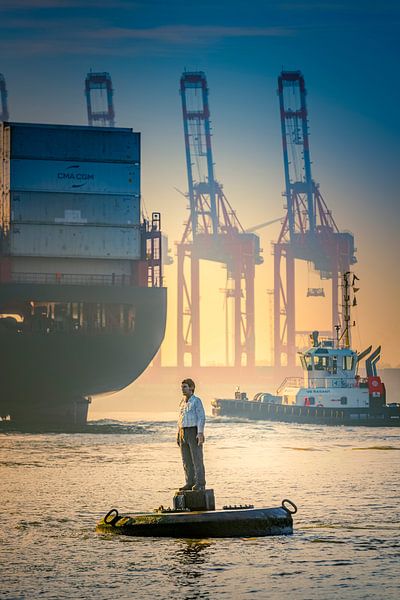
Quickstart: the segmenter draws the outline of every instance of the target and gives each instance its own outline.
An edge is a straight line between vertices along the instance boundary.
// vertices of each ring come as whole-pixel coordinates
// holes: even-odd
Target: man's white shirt
[[[178,428],[189,427],[197,427],[197,433],[204,433],[205,419],[205,413],[201,399],[193,394],[188,400],[184,397],[181,401],[179,409],[178,424]]]

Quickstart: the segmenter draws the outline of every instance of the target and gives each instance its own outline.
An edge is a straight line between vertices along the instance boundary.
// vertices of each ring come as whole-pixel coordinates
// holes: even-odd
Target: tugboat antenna
[[[340,325],[335,325],[336,337],[336,346],[337,348],[339,347],[340,335],[339,337],[340,329]]]

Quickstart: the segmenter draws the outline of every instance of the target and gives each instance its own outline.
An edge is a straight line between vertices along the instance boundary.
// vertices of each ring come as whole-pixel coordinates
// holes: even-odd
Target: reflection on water
[[[400,450],[400,447],[385,445],[387,446],[372,446],[366,447],[352,448],[352,450]]]
[[[285,449],[301,451],[319,451],[323,450],[321,448],[313,447],[298,447],[284,446]]]
[[[0,598],[172,598],[182,599],[230,597],[284,598],[383,598],[396,598],[398,591],[400,545],[399,471],[394,450],[400,450],[400,439],[396,430],[291,425],[219,419],[208,420],[205,451],[208,484],[214,488],[218,506],[241,503],[277,507],[286,496],[300,507],[294,518],[295,535],[269,538],[201,540],[145,539],[95,534],[95,522],[114,506],[122,512],[136,512],[171,503],[174,489],[182,483],[183,474],[175,438],[174,415],[142,415],[138,422],[132,413],[122,420],[110,419],[92,422],[87,430],[79,434],[55,433],[4,432],[0,434],[0,465],[3,517],[0,523],[0,540],[4,554],[0,584]]]
[[[103,419],[96,421],[90,421],[86,424],[68,429],[62,428],[62,430],[49,426],[47,428],[35,426],[34,428],[27,424],[22,428],[15,425],[10,421],[0,421],[0,433],[32,433],[36,434],[47,433],[57,433],[62,434],[66,433],[79,434],[133,434],[150,432],[148,427],[145,428],[137,423],[122,422],[111,419]]]
[[[210,545],[210,542],[199,541],[181,540],[178,547],[172,554],[171,558],[170,577],[174,584],[182,593],[182,597],[186,599],[205,598],[210,598],[211,591],[206,586],[203,590],[202,581],[204,571],[207,571],[208,558],[207,554],[207,550]]]

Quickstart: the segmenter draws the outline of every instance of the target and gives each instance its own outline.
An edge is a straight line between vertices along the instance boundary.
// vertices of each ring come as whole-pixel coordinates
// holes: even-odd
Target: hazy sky
[[[396,0],[254,1],[202,0],[204,2],[99,0],[0,0],[0,69],[7,81],[11,120],[86,124],[86,112],[83,88],[87,70],[109,71],[113,79],[117,125],[128,126],[142,132],[142,193],[147,210],[162,210],[164,228],[171,244],[180,238],[187,215],[185,199],[173,189],[187,190],[180,101],[178,92],[179,78],[184,69],[206,71],[209,87],[216,173],[245,228],[283,215],[283,173],[276,80],[282,68],[303,71],[307,85],[313,175],[339,226],[354,233],[358,260],[356,269],[361,281],[356,346],[383,343],[383,360],[395,366],[400,364],[398,311],[399,279],[398,269],[399,251],[398,167],[399,149],[399,76],[400,3]],[[279,234],[279,224],[259,232],[264,250],[265,264],[257,269],[257,358],[263,362],[270,357],[270,326],[267,289],[272,288],[272,258],[269,244]],[[298,280],[298,329],[327,328],[329,311],[321,299],[305,300],[306,286],[319,287],[318,278],[301,265]],[[203,363],[224,360],[223,330],[213,326],[212,316],[204,310],[203,323],[212,333],[203,331]],[[175,357],[175,266],[166,268],[166,281],[169,287],[170,309],[165,358],[171,364]],[[220,267],[202,266],[208,297],[222,309],[225,276]]]

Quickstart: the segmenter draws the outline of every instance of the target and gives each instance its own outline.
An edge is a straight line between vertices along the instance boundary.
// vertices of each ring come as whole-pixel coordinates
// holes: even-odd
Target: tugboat
[[[400,404],[386,404],[386,395],[385,386],[377,372],[376,365],[380,358],[381,346],[372,351],[372,345],[359,353],[351,348],[351,305],[356,306],[356,300],[354,295],[356,276],[349,272],[343,274],[343,328],[336,326],[336,338],[320,338],[317,330],[311,334],[311,347],[299,353],[304,378],[289,377],[284,380],[277,390],[276,395],[268,393],[257,393],[252,400],[248,400],[246,392],[236,391],[234,399],[213,399],[212,404],[213,416],[230,416],[261,420],[334,425],[385,426],[400,426]],[[365,358],[366,377],[361,377],[358,373],[359,367]]]

